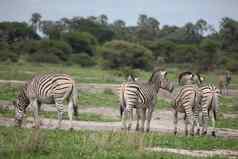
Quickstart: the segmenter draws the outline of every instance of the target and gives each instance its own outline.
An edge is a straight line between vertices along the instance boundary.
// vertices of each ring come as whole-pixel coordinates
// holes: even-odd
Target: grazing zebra
[[[219,76],[218,81],[219,89],[221,90],[221,94],[226,95],[228,95],[228,85],[230,84],[231,80],[231,75],[230,71],[225,71],[225,73],[220,75]]]
[[[202,133],[203,135],[207,134],[207,130],[209,118],[209,115],[212,121],[212,128],[213,126],[212,134],[213,136],[217,135],[215,133],[215,124],[217,113],[219,106],[219,101],[218,103],[219,95],[220,91],[214,85],[210,84],[205,84],[203,83],[203,79],[198,73],[194,75],[194,82],[198,84],[200,91],[202,94],[200,103],[201,107],[202,115],[202,124],[203,128],[202,129]],[[197,133],[199,134],[199,130]],[[200,115],[198,114],[197,114],[198,116]],[[197,113],[199,113],[198,111]]]
[[[174,134],[177,134],[178,113],[178,112],[183,113],[185,113],[184,119],[185,123],[185,135],[188,135],[188,125],[192,126],[191,127],[190,130],[190,134],[193,135],[194,135],[194,131],[195,125],[197,125],[199,124],[197,116],[194,116],[194,114],[197,114],[193,112],[198,111],[199,111],[199,104],[200,96],[201,96],[197,86],[193,84],[193,74],[190,72],[184,72],[179,75],[179,84],[182,84],[182,87],[179,91],[177,95],[172,104],[172,106],[174,110]]]
[[[160,88],[162,88],[172,92],[173,88],[173,84],[166,77],[167,73],[168,72],[157,69],[152,74],[148,82],[144,83],[138,82],[130,82],[126,84],[126,87],[122,87],[121,90],[123,90],[123,94],[121,95],[124,105],[125,103],[125,108],[123,113],[122,116],[122,127],[125,129],[129,129],[131,128],[132,120],[132,109],[136,107],[137,113],[138,114],[140,114],[139,113],[141,109],[142,114],[141,115],[141,126],[140,130],[144,132],[144,127],[145,121],[147,118],[146,129],[147,133],[150,129],[150,123],[152,115],[157,99],[157,95]],[[126,121],[129,116],[129,121],[127,125]],[[137,130],[139,127],[139,122],[137,125]],[[137,116],[138,121],[139,119],[139,115],[138,115]],[[147,115],[146,114],[146,110],[148,110]]]
[[[69,75],[63,74],[47,73],[49,74],[36,75],[29,81],[25,84],[18,95],[16,100],[13,103],[16,109],[16,117],[15,115],[16,122],[16,126],[21,127],[22,120],[27,107],[30,105],[33,109],[33,113],[35,121],[35,128],[39,128],[40,125],[39,116],[38,114],[40,109],[41,104],[55,104],[58,112],[58,129],[61,125],[62,118],[63,112],[63,105],[66,100],[68,104],[68,114],[70,121],[70,129],[72,129],[72,119],[73,114],[77,117],[77,103],[78,93],[74,81]]]

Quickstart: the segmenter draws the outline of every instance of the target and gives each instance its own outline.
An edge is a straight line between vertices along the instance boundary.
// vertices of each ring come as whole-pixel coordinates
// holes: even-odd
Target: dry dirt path
[[[146,150],[151,151],[159,152],[172,153],[183,155],[195,157],[209,157],[218,156],[222,156],[233,159],[237,159],[238,157],[238,151],[230,150],[224,150],[220,149],[216,150],[192,150],[180,149],[166,148],[157,147],[153,148],[146,148]]]

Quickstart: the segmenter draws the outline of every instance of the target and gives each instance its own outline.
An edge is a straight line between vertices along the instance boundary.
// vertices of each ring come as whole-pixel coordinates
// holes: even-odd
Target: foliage
[[[140,68],[144,69],[146,68],[150,68],[152,63],[152,55],[151,51],[144,47],[137,44],[131,43],[124,41],[118,41],[114,41],[108,42],[104,44],[102,49],[100,51],[100,55],[103,60],[103,66],[107,68],[121,68],[125,67]]]
[[[95,54],[95,47],[97,43],[97,41],[94,36],[89,33],[85,32],[68,32],[70,33],[65,33],[63,36],[63,38],[66,42],[70,44],[73,50],[73,53],[86,53],[90,56],[96,55]]]
[[[70,58],[70,62],[71,61],[76,64],[78,64],[83,67],[87,67],[95,65],[95,60],[87,54],[85,53],[81,53],[79,54],[72,54]]]

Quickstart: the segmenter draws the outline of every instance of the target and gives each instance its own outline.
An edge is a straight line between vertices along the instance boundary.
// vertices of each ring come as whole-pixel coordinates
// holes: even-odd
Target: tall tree
[[[30,19],[32,26],[33,29],[36,33],[37,31],[37,30],[39,27],[40,22],[42,17],[41,14],[36,12],[37,13],[33,13],[31,19]]]

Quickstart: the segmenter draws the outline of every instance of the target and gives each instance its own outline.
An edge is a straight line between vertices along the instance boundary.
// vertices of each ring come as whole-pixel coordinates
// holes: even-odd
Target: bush
[[[88,54],[84,53],[79,53],[81,54],[72,54],[70,58],[70,62],[71,61],[76,64],[78,64],[84,67],[88,66],[92,66],[96,64],[92,57],[91,58]]]
[[[3,62],[7,62],[8,61],[13,62],[17,62],[18,58],[18,55],[14,52],[8,49],[4,49],[0,50],[0,61]]]
[[[69,44],[70,44],[73,50],[73,53],[82,53],[82,52],[86,53],[90,56],[91,56],[95,55],[95,51],[96,51],[95,47],[97,43],[97,41],[95,37],[89,33],[85,32],[68,32],[70,33],[66,33],[63,35],[63,39]]]
[[[119,41],[115,40],[115,41],[108,42],[104,44],[99,53],[102,60],[102,65],[106,68],[118,68],[129,67],[136,68],[147,69],[151,67],[153,62],[152,57],[152,52],[146,48],[137,44],[131,43],[124,41]]]
[[[57,53],[55,52],[47,52],[40,50],[31,55],[29,55],[27,59],[31,62],[49,63],[60,63],[60,61],[61,61],[57,55]],[[60,54],[62,54],[62,53],[61,50],[53,49],[56,51]],[[61,53],[59,53],[60,51]]]
[[[225,67],[226,69],[231,71],[234,72],[238,72],[238,65],[237,60],[233,59],[230,59],[228,63],[226,63]]]

